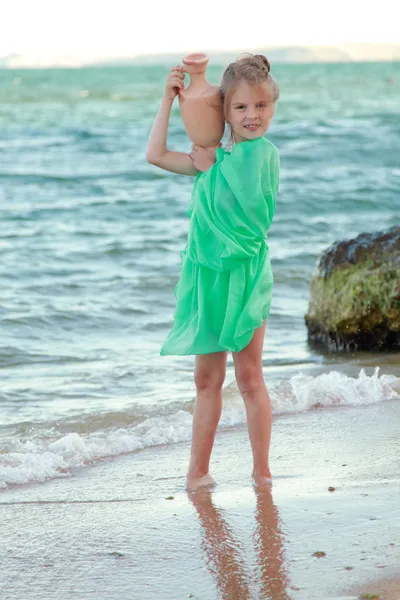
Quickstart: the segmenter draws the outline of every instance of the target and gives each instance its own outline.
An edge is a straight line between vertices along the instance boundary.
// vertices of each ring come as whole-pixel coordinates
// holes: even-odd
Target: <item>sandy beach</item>
[[[357,598],[361,598],[361,600],[398,600],[400,597],[400,577],[395,579],[383,579],[368,583],[362,586],[359,586],[353,590]]]
[[[398,568],[400,562],[399,457],[400,441],[400,402],[388,401],[371,406],[321,409],[278,417],[274,419],[271,463],[274,475],[273,491],[255,492],[250,483],[251,455],[245,426],[218,433],[211,470],[219,485],[213,490],[187,495],[184,485],[189,443],[160,446],[110,459],[48,482],[15,487],[0,493],[1,534],[1,600],[131,599],[177,600],[191,597],[200,600],[227,599],[356,599],[363,593],[379,593],[382,599],[399,599]]]

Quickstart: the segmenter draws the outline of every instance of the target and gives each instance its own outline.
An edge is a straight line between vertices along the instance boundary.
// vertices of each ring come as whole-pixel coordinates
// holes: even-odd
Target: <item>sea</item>
[[[188,219],[186,213],[194,179],[164,171],[145,162],[147,139],[162,96],[170,64],[160,63],[69,69],[0,70],[0,488],[43,482],[127,453],[135,454],[150,446],[167,446],[189,440],[195,388],[193,380],[194,356],[161,357],[158,352],[172,324],[175,301],[173,290],[179,277],[180,253],[186,242]],[[365,406],[372,403],[400,401],[400,354],[365,354],[333,353],[309,344],[304,320],[309,300],[309,286],[321,253],[331,244],[367,232],[384,230],[400,223],[400,63],[272,64],[272,74],[280,85],[281,96],[267,137],[279,148],[281,159],[281,183],[275,218],[268,236],[275,281],[273,301],[263,351],[263,368],[276,419],[291,413]],[[229,355],[223,415],[220,426],[225,429],[243,426],[245,415],[235,383],[232,359]],[[170,119],[169,146],[173,150],[191,151],[176,102]],[[218,84],[226,64],[209,62],[208,80]]]

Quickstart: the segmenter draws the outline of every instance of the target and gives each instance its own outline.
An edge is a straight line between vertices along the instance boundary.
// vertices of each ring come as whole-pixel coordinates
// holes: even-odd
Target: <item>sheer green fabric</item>
[[[225,351],[238,352],[248,345],[256,328],[260,327],[270,312],[273,278],[266,236],[274,215],[279,182],[279,156],[277,148],[264,137],[237,143],[230,153],[218,147],[215,164],[207,172],[197,174],[190,204],[186,214],[190,219],[188,242],[181,254],[181,276],[175,288],[176,305],[173,328],[169,333],[160,351],[160,355],[180,355],[203,354]]]

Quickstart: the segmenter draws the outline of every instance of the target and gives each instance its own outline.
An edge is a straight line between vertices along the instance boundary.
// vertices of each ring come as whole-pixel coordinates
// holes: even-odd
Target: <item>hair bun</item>
[[[258,54],[254,56],[256,57],[255,58],[259,60],[266,69],[269,74],[270,71],[270,62],[264,55]]]

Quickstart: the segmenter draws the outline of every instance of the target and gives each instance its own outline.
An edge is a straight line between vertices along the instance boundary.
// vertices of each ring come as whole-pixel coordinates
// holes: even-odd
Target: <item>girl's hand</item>
[[[206,171],[215,164],[216,156],[216,148],[204,148],[197,145],[193,145],[191,153],[189,155],[193,162],[195,168],[199,171],[204,172]],[[221,144],[218,145],[221,146]]]
[[[166,81],[165,90],[165,96],[170,99],[173,100],[180,90],[184,88],[184,80],[185,76],[183,71],[183,67],[179,65],[174,66],[176,67],[172,67]]]

